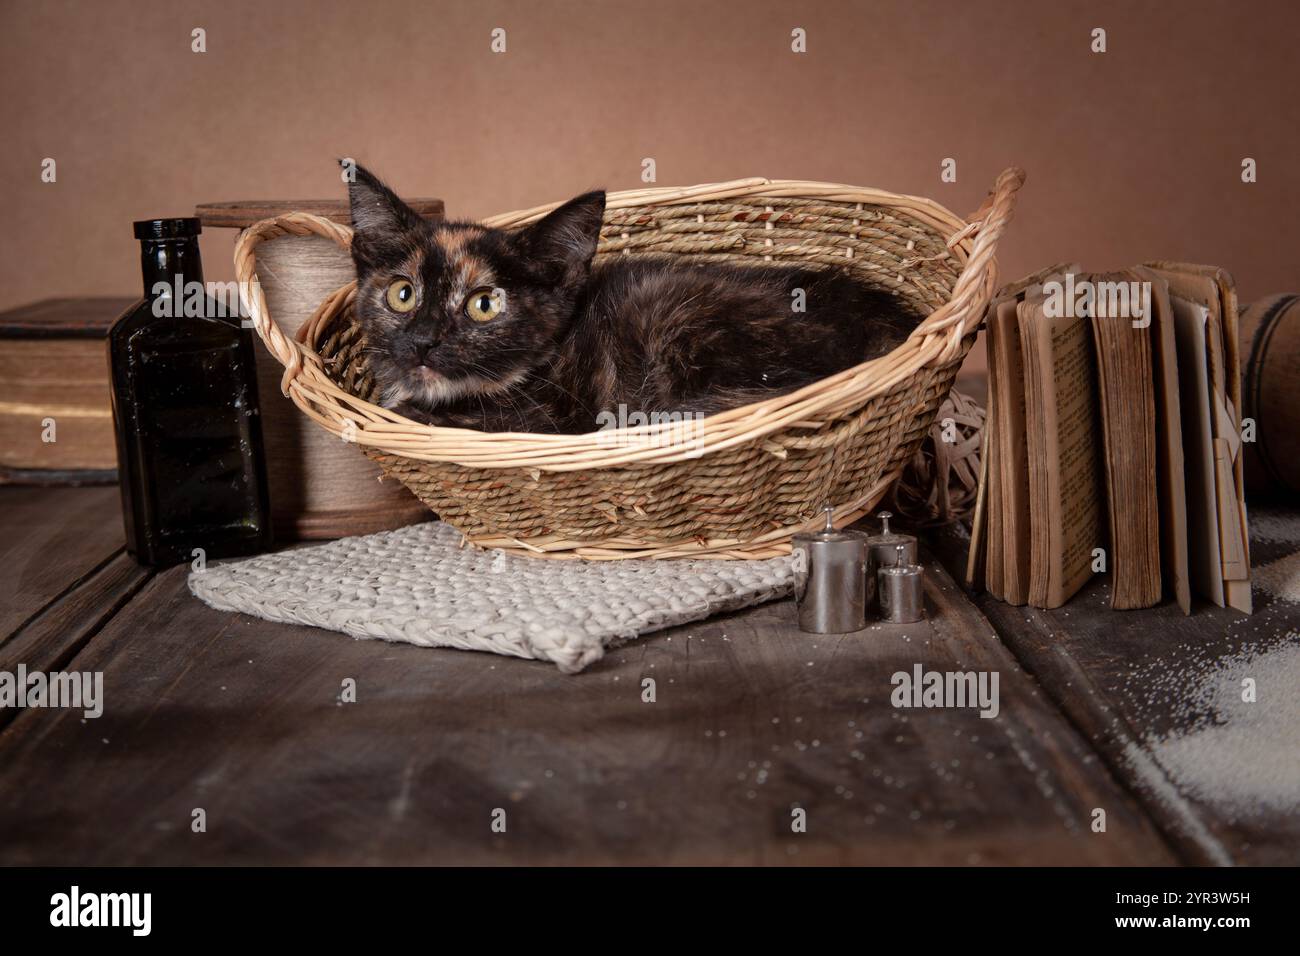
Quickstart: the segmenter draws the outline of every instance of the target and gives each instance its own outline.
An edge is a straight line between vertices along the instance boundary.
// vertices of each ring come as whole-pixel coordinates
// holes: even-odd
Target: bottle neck
[[[151,239],[141,240],[141,263],[145,299],[152,301],[165,296],[183,302],[189,291],[187,286],[192,283],[203,285],[204,281],[198,241],[196,236],[182,239]]]

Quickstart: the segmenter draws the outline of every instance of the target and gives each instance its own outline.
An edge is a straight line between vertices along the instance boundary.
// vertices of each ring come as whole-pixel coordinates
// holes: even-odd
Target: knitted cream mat
[[[443,522],[431,521],[394,531],[337,540],[328,544],[217,564],[189,576],[190,591],[214,608],[251,614],[269,620],[317,626],[362,638],[376,638],[425,646],[479,650],[553,662],[565,673],[576,673],[603,656],[606,647],[643,634],[786,596],[792,592],[792,563],[789,557],[750,561],[707,560],[586,562],[531,559],[461,546],[461,534]]]

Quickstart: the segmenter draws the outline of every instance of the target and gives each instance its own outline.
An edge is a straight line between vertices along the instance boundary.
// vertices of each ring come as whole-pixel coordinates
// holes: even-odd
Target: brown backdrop
[[[1006,279],[1067,257],[1097,270],[1157,257],[1217,263],[1235,273],[1245,299],[1300,287],[1297,167],[1300,147],[1296,65],[1300,5],[1293,3],[842,2],[654,0],[594,2],[285,2],[56,2],[0,4],[4,209],[0,240],[0,308],[51,295],[134,292],[139,283],[132,219],[190,213],[197,201],[343,196],[333,157],[353,155],[409,194],[444,197],[452,215],[474,217],[561,198],[593,186],[639,187],[642,158],[654,157],[661,186],[757,175],[841,181],[928,195],[964,215],[976,207],[999,169],[1015,162],[1030,178],[1001,258]],[[208,278],[230,278],[231,234],[211,233],[203,239]],[[1242,157],[1258,160],[1259,182],[1240,182]],[[489,52],[492,28],[507,29],[507,53]],[[1106,28],[1109,52],[1090,52],[1090,31]],[[944,157],[958,159],[958,182],[939,181]],[[792,28],[807,30],[808,53],[790,52]],[[57,183],[39,180],[44,157],[57,159]],[[207,32],[207,53],[191,53],[191,30]]]

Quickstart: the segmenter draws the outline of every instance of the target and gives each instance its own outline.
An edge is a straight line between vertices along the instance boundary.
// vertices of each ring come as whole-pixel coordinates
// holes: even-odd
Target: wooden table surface
[[[1300,861],[1300,833],[1294,818],[1246,822],[1215,815],[1130,758],[1145,736],[1115,681],[1124,664],[1175,632],[1220,641],[1230,620],[1216,609],[1175,621],[1166,610],[1118,615],[1081,600],[1069,619],[968,598],[934,559],[927,566],[928,621],[832,637],[801,634],[787,600],[648,636],[617,649],[579,676],[565,676],[549,663],[369,641],[212,610],[188,594],[185,567],[151,574],[124,555],[116,488],[0,489],[0,669],[102,671],[105,712],[98,719],[59,709],[0,710],[0,864],[447,864],[514,863],[832,864],[1153,864]],[[929,670],[998,671],[1001,714],[985,720],[975,710],[894,708],[890,675],[919,663]],[[934,541],[934,552],[955,561],[952,536]],[[642,678],[656,678],[656,701],[641,701]],[[356,680],[356,702],[338,699],[346,678]],[[1097,808],[1106,810],[1106,831],[1092,829]],[[498,810],[505,810],[506,832],[491,828]],[[191,827],[201,808],[207,829]],[[792,830],[802,810],[807,832]]]

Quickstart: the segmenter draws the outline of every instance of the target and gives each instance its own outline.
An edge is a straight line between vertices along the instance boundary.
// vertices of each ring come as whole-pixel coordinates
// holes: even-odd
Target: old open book
[[[1116,273],[1082,274],[1075,265],[1054,266],[1003,289],[988,310],[989,412],[968,579],[1008,603],[1058,608],[1095,574],[1109,573],[1112,608],[1149,608],[1168,594],[1188,613],[1193,592],[1215,603],[1250,612],[1249,566],[1240,449],[1240,389],[1236,350],[1237,305],[1230,276],[1215,268],[1159,262]]]

